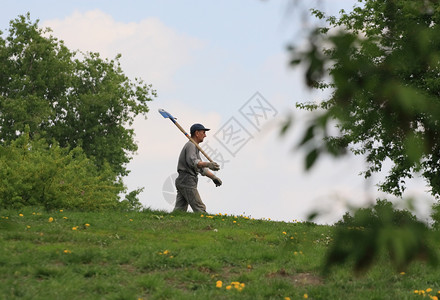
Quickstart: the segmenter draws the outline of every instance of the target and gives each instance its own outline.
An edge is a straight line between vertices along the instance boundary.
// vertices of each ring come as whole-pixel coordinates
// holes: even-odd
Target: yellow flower
[[[418,290],[414,290],[414,293],[417,294],[420,292]]]
[[[29,229],[32,227],[28,225],[27,224],[26,228]]]
[[[69,250],[65,249],[63,252],[66,254],[68,254],[73,253]]]
[[[77,230],[78,228],[78,226],[74,226],[73,228],[72,226],[72,230]]]
[[[53,216],[52,218],[51,216],[48,221],[49,222],[53,222],[54,220]]]
[[[20,213],[19,216],[22,217],[23,217],[23,214]]]
[[[429,288],[425,290],[427,291],[425,292],[429,293],[433,290],[430,288]]]
[[[91,225],[87,223],[86,222],[85,227],[89,227]]]
[[[405,275],[406,273],[405,272],[401,272],[400,275]]]
[[[233,286],[230,285],[226,286],[226,290],[230,290],[232,287]]]
[[[169,254],[169,252],[170,251],[166,250],[162,253],[165,255]]]
[[[291,300],[290,297],[284,297],[284,300]]]
[[[69,219],[67,217],[63,217],[63,219]]]
[[[63,212],[62,208],[60,211],[61,212]]]
[[[235,219],[233,222],[234,223],[236,223]]]
[[[220,280],[216,282],[216,286],[217,288],[221,288],[222,286],[222,280],[221,282]]]
[[[285,231],[281,232],[285,235],[287,234]]]
[[[304,294],[303,298],[304,296],[304,299],[308,299],[308,294]]]
[[[203,213],[200,217],[204,217]]]

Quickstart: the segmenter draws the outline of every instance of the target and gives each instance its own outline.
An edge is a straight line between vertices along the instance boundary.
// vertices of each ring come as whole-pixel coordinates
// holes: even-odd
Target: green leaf
[[[315,148],[316,149],[311,150],[306,156],[305,165],[305,169],[308,170],[314,165],[319,155],[319,150]]]

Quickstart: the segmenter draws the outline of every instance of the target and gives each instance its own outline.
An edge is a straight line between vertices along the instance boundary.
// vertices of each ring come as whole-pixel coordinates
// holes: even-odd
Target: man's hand
[[[221,170],[220,169],[220,167],[218,163],[214,162],[207,162],[206,168],[207,167],[212,170],[215,171]]]
[[[214,183],[216,186],[217,187],[221,186],[222,185],[222,181],[217,177],[215,175],[212,179]]]

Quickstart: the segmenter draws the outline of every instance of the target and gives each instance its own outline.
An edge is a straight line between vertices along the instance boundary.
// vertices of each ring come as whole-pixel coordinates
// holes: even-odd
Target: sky
[[[324,99],[326,94],[308,90],[304,83],[302,70],[289,67],[288,44],[303,45],[305,35],[317,21],[308,16],[308,8],[317,8],[335,16],[342,9],[350,11],[358,0],[322,0],[306,1],[284,0],[197,0],[124,0],[86,0],[66,1],[0,0],[0,30],[5,32],[9,26],[9,21],[30,11],[32,20],[39,19],[40,27],[50,27],[54,36],[63,41],[72,50],[100,52],[101,56],[111,59],[121,53],[121,67],[129,78],[141,78],[157,91],[158,97],[149,103],[149,114],[136,119],[134,127],[139,150],[127,167],[131,172],[124,180],[129,190],[144,187],[139,199],[145,207],[166,211],[172,211],[175,198],[174,182],[178,155],[187,139],[173,124],[158,113],[158,109],[164,109],[177,118],[177,122],[188,131],[192,124],[201,123],[210,130],[201,146],[223,167],[216,174],[224,183],[218,188],[207,177],[200,177],[198,189],[209,213],[231,214],[282,221],[304,221],[311,212],[317,211],[321,214],[315,221],[319,223],[334,223],[350,208],[367,204],[377,198],[386,196],[376,191],[376,185],[385,175],[380,173],[367,181],[358,174],[366,168],[363,158],[349,155],[339,159],[322,158],[310,172],[304,171],[304,153],[295,148],[311,115],[295,110],[295,103]],[[427,218],[427,209],[433,202],[421,178],[409,182],[404,198],[417,198],[417,213],[422,219]],[[281,126],[288,116],[293,116],[293,126],[283,138],[279,134]],[[403,205],[405,201],[395,200]]]

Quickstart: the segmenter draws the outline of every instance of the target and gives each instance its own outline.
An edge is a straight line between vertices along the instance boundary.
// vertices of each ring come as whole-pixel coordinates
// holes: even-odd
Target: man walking
[[[210,177],[218,188],[223,182],[209,170],[218,171],[220,168],[216,162],[203,162],[200,157],[200,150],[189,140],[184,146],[179,156],[177,170],[179,174],[175,182],[177,191],[176,202],[174,210],[188,211],[187,210],[189,204],[194,212],[206,212],[206,206],[202,201],[197,189],[198,177],[198,173],[204,176]],[[198,123],[191,126],[190,130],[191,138],[198,144],[202,142],[206,136],[206,131],[211,130],[206,128],[201,124]]]

